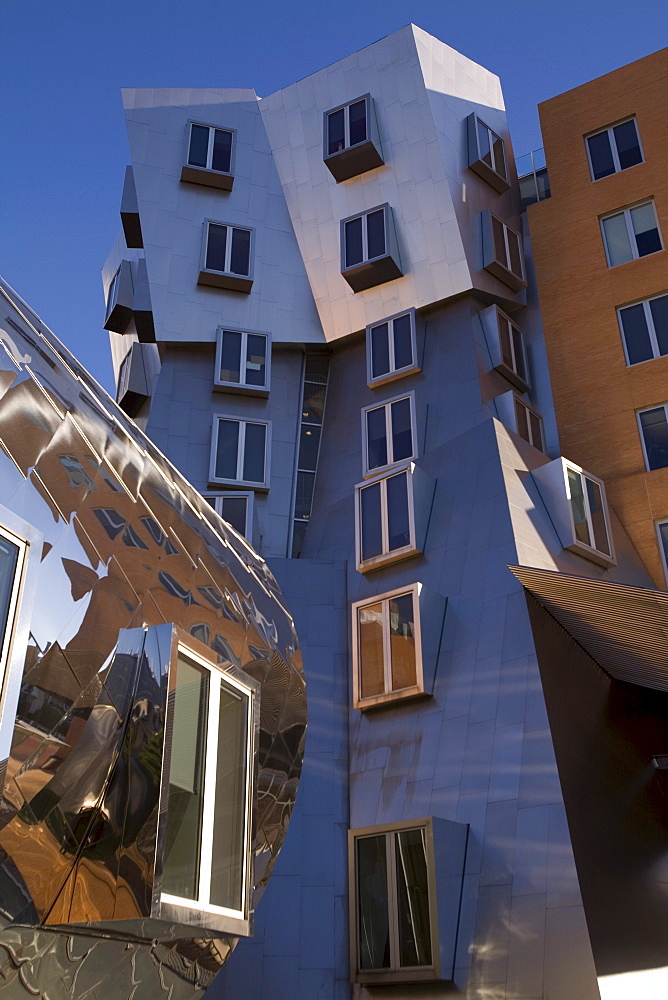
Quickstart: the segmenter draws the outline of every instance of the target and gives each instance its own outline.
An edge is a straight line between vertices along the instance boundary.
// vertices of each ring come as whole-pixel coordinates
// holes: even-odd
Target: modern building
[[[288,599],[302,644],[310,714],[302,786],[283,850],[255,923],[206,994],[212,999],[448,997],[562,1000],[650,996],[664,958],[664,776],[652,761],[668,747],[662,639],[668,598],[629,511],[605,500],[614,446],[573,426],[608,384],[583,334],[583,309],[572,304],[562,275],[575,274],[580,304],[600,279],[606,287],[595,307],[604,312],[608,287],[601,232],[619,250],[621,230],[650,239],[650,199],[660,208],[661,159],[642,123],[640,87],[614,83],[608,105],[594,92],[577,137],[580,205],[626,183],[619,155],[644,149],[642,190],[598,203],[574,254],[566,218],[579,213],[569,179],[577,159],[546,132],[547,160],[518,181],[498,78],[412,24],[266,99],[245,89],[123,91],[130,150],[121,206],[123,231],[103,270],[119,402],[215,508],[266,558]],[[612,311],[665,292],[655,271],[645,289],[611,293]],[[606,135],[618,176],[592,182],[586,155],[599,156]],[[657,55],[637,77],[649,95],[666,66]],[[575,143],[581,98],[566,96],[568,128]],[[581,372],[582,400],[567,376],[576,363]],[[548,361],[561,357],[553,398]],[[587,270],[596,235],[600,272]],[[637,402],[657,412],[663,396]],[[637,115],[636,148],[626,123]]]

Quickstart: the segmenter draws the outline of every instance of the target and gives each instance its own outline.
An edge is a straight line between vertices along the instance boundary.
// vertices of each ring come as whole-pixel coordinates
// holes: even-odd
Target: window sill
[[[241,491],[268,492],[269,488],[269,483],[261,483],[238,480],[232,480],[216,478],[210,478],[208,481],[209,488],[223,487],[227,490],[239,489]]]
[[[569,545],[565,546],[566,550],[573,552],[605,568],[608,568],[616,565],[616,561],[613,557],[591,547],[582,542],[576,540]]]
[[[362,573],[367,573],[385,566],[400,562],[418,555],[422,555],[422,551],[413,545],[409,545],[386,554],[378,555],[358,563],[357,570]]]
[[[509,270],[497,260],[493,260],[484,266],[486,270],[514,291],[519,292],[527,287],[527,281]]]
[[[370,388],[374,389],[385,385],[390,382],[421,372],[421,368],[418,364],[403,369],[380,376],[375,379],[371,380],[367,383]]]
[[[240,394],[245,395],[264,398],[269,396],[269,388],[264,386],[252,386],[244,384],[215,381],[213,384],[214,391],[236,394]]]
[[[392,256],[388,254],[385,256],[361,263],[345,269],[341,273],[353,291],[358,292],[387,282],[399,277],[403,276],[403,272]]]
[[[121,334],[126,333],[129,325],[133,318],[133,309],[118,302],[117,302],[104,320],[103,328],[110,332]]]
[[[343,149],[324,158],[325,164],[336,181],[340,182],[351,178],[375,168],[384,165],[382,155],[370,139],[356,145]]]
[[[218,288],[246,293],[250,293],[253,283],[253,278],[240,275],[204,270],[200,270],[197,284]]]
[[[225,191],[231,191],[233,186],[234,178],[232,175],[215,171],[207,168],[196,167],[189,165],[183,165],[180,178],[182,182],[197,184],[214,188]]]
[[[495,367],[495,370],[522,393],[528,393],[530,390],[530,384],[511,368],[505,364],[501,363]]]
[[[483,160],[477,160],[469,164],[469,168],[492,187],[499,195],[510,189],[510,183],[504,178],[490,167]]]
[[[362,712],[372,711],[396,704],[406,702],[431,698],[433,696],[416,685],[408,688],[362,699],[357,699],[354,703],[354,708]]]
[[[428,968],[406,969],[399,971],[357,971],[352,982],[365,984],[369,986],[378,985],[405,984],[425,982],[429,981],[436,982],[445,982],[437,969],[433,967]]]

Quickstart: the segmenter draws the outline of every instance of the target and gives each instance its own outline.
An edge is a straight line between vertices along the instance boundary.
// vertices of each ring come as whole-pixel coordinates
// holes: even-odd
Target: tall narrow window
[[[182,169],[181,180],[230,191],[233,185],[232,173],[234,134],[233,130],[191,122],[188,127],[188,135],[186,161]]]
[[[203,253],[198,283],[239,291],[249,292],[252,286],[251,252],[252,230],[210,221],[205,223]]]
[[[648,471],[668,467],[668,403],[663,405],[640,411],[637,414],[646,467]]]
[[[215,385],[230,389],[235,389],[266,394],[269,387],[269,370],[270,356],[268,335],[264,334],[219,328],[217,338]]]
[[[628,364],[632,365],[668,354],[668,295],[663,295],[617,309]]]
[[[372,474],[383,468],[416,457],[415,436],[414,395],[410,394],[377,406],[366,408],[363,412],[363,434],[365,443],[364,458],[364,475]]]
[[[357,507],[357,530],[358,568],[364,572],[377,566],[417,554],[414,517],[413,488],[411,470],[407,469],[389,476],[356,487]]]
[[[612,562],[612,551],[606,501],[602,482],[589,474],[574,466],[565,465],[568,495],[574,539],[578,546],[585,547],[596,553],[601,553]]]
[[[636,206],[624,209],[601,219],[601,225],[608,266],[613,267],[662,250],[663,246],[658,226],[653,199]]]
[[[520,234],[514,230],[488,211],[486,209],[481,215],[482,225],[483,267],[513,290],[518,291],[526,286],[524,262]]]
[[[0,696],[4,687],[4,679],[10,654],[13,634],[27,549],[26,542],[0,527]]]
[[[417,358],[415,311],[411,310],[367,327],[367,369],[369,386],[380,385],[420,370]]]
[[[376,598],[353,604],[353,641],[354,707],[364,709],[403,697],[415,696],[423,691],[418,595],[418,584],[410,588],[394,591]]]
[[[234,417],[222,417],[216,416],[214,421],[210,475],[210,482],[238,483],[258,487],[268,487],[267,477],[268,424],[264,422],[241,420]]]
[[[642,162],[643,156],[635,118],[631,118],[612,126],[608,127],[586,137],[586,143],[592,179],[597,180]]]
[[[516,425],[519,436],[539,450],[544,452],[544,439],[542,421],[541,416],[516,395],[514,398]]]
[[[307,354],[305,361],[299,443],[292,532],[291,554],[294,559],[300,556],[303,543],[311,513],[324,412],[329,364],[329,357],[321,354]]]
[[[526,391],[529,386],[528,370],[522,334],[519,328],[502,311],[496,308],[499,342],[500,364],[496,366],[506,377],[522,391]]]

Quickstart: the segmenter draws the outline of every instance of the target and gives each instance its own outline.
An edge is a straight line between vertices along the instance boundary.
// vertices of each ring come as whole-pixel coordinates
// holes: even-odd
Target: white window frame
[[[508,183],[508,166],[505,146],[505,142],[502,137],[495,132],[490,126],[476,115],[475,121],[476,127],[476,141],[478,149],[478,157],[482,162],[482,157],[480,154],[480,146],[477,128],[480,124],[488,133],[492,163],[491,170],[504,182]],[[497,169],[494,148],[494,139],[498,139],[502,144],[504,164],[504,171],[502,172]]]
[[[611,526],[605,486],[602,480],[566,459],[562,459],[562,466],[572,541],[570,549],[587,555],[602,564],[607,566],[616,563],[614,544]],[[568,473],[569,469],[580,475],[581,479],[589,479],[599,486],[607,538],[610,550],[610,555],[578,539],[576,535]],[[583,487],[586,520],[590,538],[594,539],[594,533],[590,506],[586,487]]]
[[[589,133],[584,137],[591,180],[595,182],[599,180],[604,180],[604,177],[598,178],[594,178],[594,171],[590,153],[589,143],[589,139],[593,138],[604,133],[608,133],[613,162],[615,169],[614,173],[618,173],[625,169],[630,169],[630,167],[622,168],[620,164],[616,141],[613,129],[632,120],[635,124],[635,130],[642,159],[638,163],[645,162],[644,152],[641,141],[636,116],[632,115],[605,127]]]
[[[365,573],[381,566],[390,564],[420,554],[416,540],[414,483],[413,478],[413,465],[409,464],[403,468],[399,467],[390,472],[356,485],[355,490],[355,514],[356,558],[357,570]],[[387,494],[387,483],[393,476],[406,474],[407,484],[407,496],[409,527],[409,540],[407,544],[396,549],[389,549],[389,528]],[[362,490],[377,483],[380,483],[381,515],[381,529],[382,549],[381,553],[362,561],[362,521],[361,500]]]
[[[268,482],[270,463],[271,422],[253,418],[242,418],[236,415],[222,414],[215,414],[213,418],[209,478],[210,484],[219,484],[238,485],[249,489],[266,490],[270,486]],[[216,477],[215,472],[218,436],[218,425],[222,419],[240,424],[237,451],[237,478],[231,479]],[[264,465],[264,481],[259,483],[242,479],[245,449],[246,425],[250,423],[264,425],[266,429],[265,434]]]
[[[667,292],[634,302],[628,303],[616,309],[619,327],[627,366],[634,366],[646,362],[630,362],[624,329],[622,321],[622,312],[626,309],[638,305],[642,305],[649,338],[653,353],[652,357],[644,360],[649,361],[668,355],[661,354],[659,347],[653,317],[651,312],[650,303],[655,300],[663,298],[668,299],[668,292]]]
[[[353,668],[353,708],[363,710],[390,702],[412,698],[424,694],[424,681],[422,657],[422,639],[420,621],[420,596],[421,584],[415,583],[352,604]],[[413,603],[416,674],[416,683],[406,688],[392,689],[389,606],[392,599],[411,594]],[[359,612],[378,603],[382,604],[383,659],[385,688],[384,693],[363,698],[361,693],[362,668],[360,647]]]
[[[498,263],[506,269],[511,274],[520,280],[526,281],[526,275],[522,241],[521,235],[496,216],[493,216],[503,227],[506,261],[501,261],[496,258]],[[508,235],[510,231],[517,238],[519,255],[521,268],[521,274],[517,275],[510,266],[511,260],[510,245]]]
[[[654,199],[650,198],[632,205],[607,213],[599,219],[606,260],[608,268],[618,267],[631,261],[625,261],[615,264],[611,263],[605,232],[604,222],[618,216],[623,216],[627,230],[630,245],[633,256],[631,260],[641,259],[639,253],[631,219],[631,211],[651,204],[661,245],[659,250],[652,253],[659,252],[664,249],[664,243],[657,216]],[[650,256],[653,254],[646,254],[642,256]]]
[[[5,682],[10,661],[17,621],[21,595],[25,573],[29,545],[27,541],[0,525],[0,536],[18,549],[17,560],[9,598],[4,634],[0,635],[0,705],[4,700]]]
[[[226,391],[241,392],[254,395],[268,395],[270,386],[271,368],[271,336],[267,333],[251,330],[237,328],[230,326],[221,326],[217,328],[214,382],[214,387],[220,387]],[[247,340],[249,335],[263,337],[266,343],[265,356],[265,381],[263,385],[252,385],[241,380],[246,368],[245,359],[247,351]],[[220,377],[224,335],[228,332],[241,334],[241,341],[240,364],[244,371],[240,371],[240,382],[223,381]]]
[[[201,272],[214,275],[225,275],[230,277],[253,280],[253,266],[255,231],[253,227],[233,224],[207,218],[204,223],[203,243],[201,261]],[[209,239],[209,228],[213,225],[227,229],[225,253],[225,270],[214,269],[207,266],[207,262]],[[231,262],[232,246],[232,236],[235,229],[250,233],[248,273],[230,271],[229,266]]]
[[[363,451],[363,477],[374,477],[393,468],[402,466],[417,457],[417,436],[414,392],[402,394],[380,403],[372,404],[362,409],[361,416]],[[409,399],[409,405],[411,428],[411,439],[412,443],[411,454],[395,460],[393,454],[391,415],[392,405],[405,399]],[[388,462],[384,465],[370,469],[368,463],[368,436],[367,415],[370,411],[385,409],[385,431]]]
[[[233,171],[236,140],[236,130],[221,126],[216,126],[193,120],[188,122],[187,133],[186,153],[184,165],[195,170],[205,170],[215,174],[219,174],[223,176],[233,176]],[[215,136],[215,131],[227,132],[231,135],[230,168],[226,172],[212,167],[213,152]],[[207,152],[207,161],[206,166],[195,164],[191,164],[189,160],[193,125],[209,129],[208,145]]]
[[[209,903],[209,898],[213,849],[215,790],[220,694],[220,685],[209,682],[203,786],[202,835],[199,858],[198,901],[160,892],[160,902],[175,907],[230,918],[236,921],[248,921],[252,884],[252,857],[251,844],[254,789],[254,776],[255,714],[254,707],[255,691],[241,682],[238,678],[195,652],[186,643],[178,642],[171,669],[176,669],[176,659],[180,655],[207,670],[212,677],[219,678],[247,699],[246,756],[246,784],[244,800],[244,842],[242,898],[242,905],[240,911]]]
[[[344,152],[370,140],[370,94],[365,94],[353,100],[337,106],[325,112],[324,158],[334,157]],[[366,134],[364,139],[357,143],[350,144],[350,132],[349,111],[350,107],[362,101],[365,100],[365,114]],[[329,116],[342,110],[344,111],[344,144],[343,149],[329,153]]]
[[[418,360],[417,351],[416,315],[415,309],[409,309],[377,322],[370,324],[366,327],[367,373],[367,383],[371,388],[378,387],[396,379],[421,371],[421,366]],[[394,322],[409,316],[412,357],[412,362],[408,365],[401,368],[396,368],[394,358]],[[390,368],[388,372],[374,377],[373,370],[372,335],[374,329],[387,324],[388,352]]]
[[[540,442],[533,441],[531,422],[527,416],[527,426],[530,438],[531,439],[526,442],[545,454],[545,438],[543,422],[541,414],[528,404],[516,393],[514,393],[514,403],[515,407],[519,406],[525,409],[528,414],[533,414],[537,419],[539,423],[540,433]],[[516,432],[525,442],[526,440],[520,432],[517,423],[517,417],[515,413],[516,425]]]
[[[225,499],[230,498],[238,499],[241,498],[246,498],[246,512],[245,525],[243,536],[246,540],[252,543],[253,508],[255,495],[253,491],[230,490],[217,492],[207,491],[202,493],[202,497],[208,502],[213,499],[213,504],[209,504],[224,521],[225,519],[223,508]]]
[[[656,410],[663,409],[666,420],[668,425],[668,403],[658,403],[652,406],[646,406],[636,411],[636,418],[642,450],[643,458],[646,472],[653,472],[668,466],[660,466],[655,469],[651,469],[648,457],[641,419],[641,414]]]
[[[342,220],[341,227],[342,245],[341,243],[342,272],[358,267],[362,264],[382,259],[391,255],[389,231],[388,204],[382,204],[366,211],[352,216]],[[385,248],[383,253],[374,257],[368,257],[368,226],[366,221],[369,216],[383,210],[383,220]],[[346,258],[346,244],[345,233],[347,224],[358,219],[365,220],[362,225],[362,260],[352,264],[348,264]]]
[[[486,209],[481,213],[482,235],[483,266],[487,271],[514,291],[518,292],[527,286],[523,243],[521,234],[506,223],[497,215]],[[520,274],[510,268],[512,260],[510,250],[509,233],[513,234],[517,242],[520,267]],[[494,235],[495,221],[502,227],[505,259],[501,260],[497,255],[496,241]]]

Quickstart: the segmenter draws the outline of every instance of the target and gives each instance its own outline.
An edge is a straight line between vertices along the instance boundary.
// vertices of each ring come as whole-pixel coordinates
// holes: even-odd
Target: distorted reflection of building
[[[0,746],[4,784],[0,810],[0,996],[58,998],[103,996],[188,999],[206,988],[241,936],[252,934],[254,910],[280,849],[294,802],[301,766],[306,709],[300,651],[290,613],[266,564],[202,499],[93,380],[12,289],[0,281],[0,663],[2,671]]]

